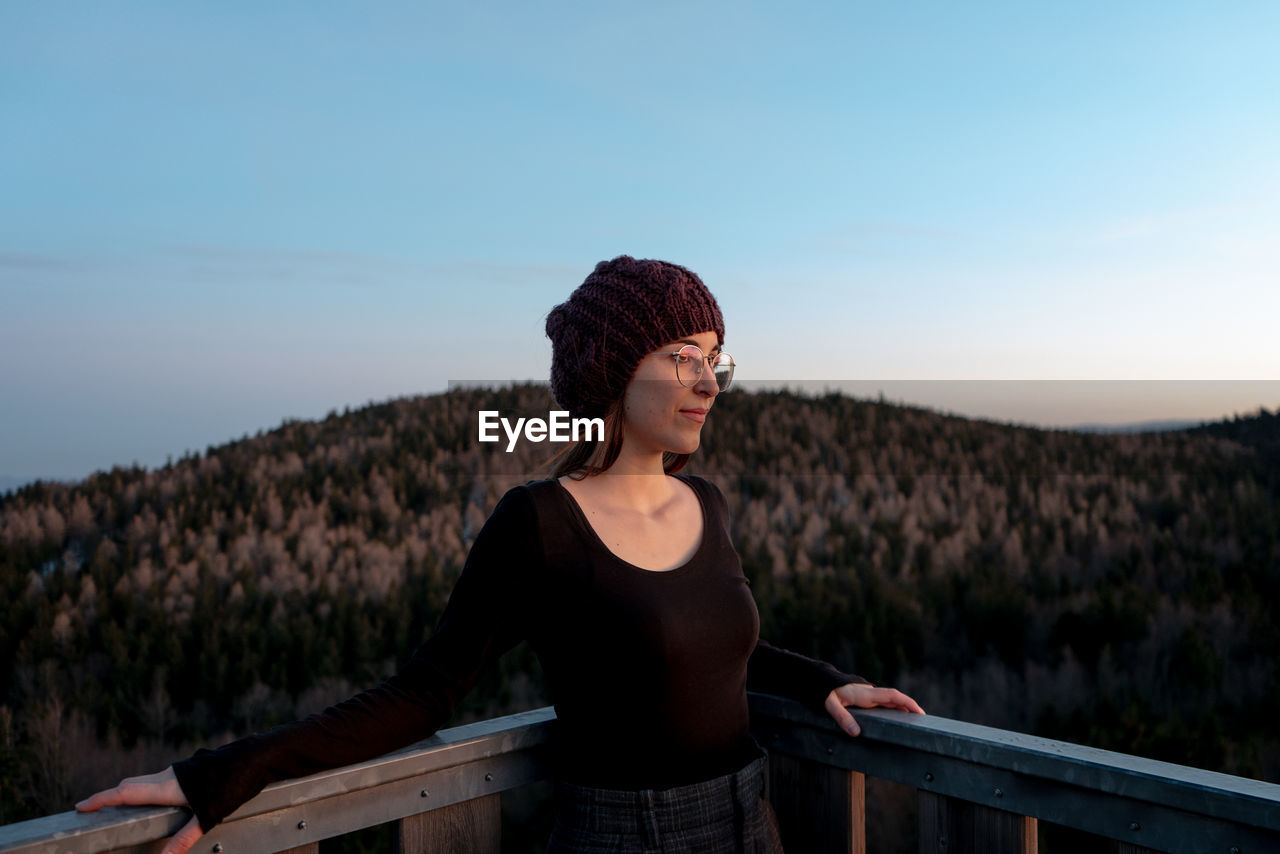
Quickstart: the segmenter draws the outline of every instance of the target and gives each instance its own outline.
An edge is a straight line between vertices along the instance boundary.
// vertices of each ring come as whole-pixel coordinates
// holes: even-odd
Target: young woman
[[[552,477],[507,491],[479,533],[435,632],[395,677],[322,713],[191,757],[157,774],[129,779],[76,805],[81,811],[119,804],[189,805],[196,815],[167,845],[163,854],[178,854],[270,782],[369,759],[427,737],[442,726],[486,665],[521,640],[530,641],[541,662],[555,706],[556,821],[547,852],[632,851],[782,851],[764,795],[765,755],[749,734],[747,688],[788,696],[827,711],[852,736],[860,730],[845,706],[881,706],[924,713],[911,697],[758,640],[758,613],[730,539],[727,504],[718,489],[705,479],[675,474],[699,446],[701,429],[717,396],[731,385],[735,362],[723,349],[724,326],[719,306],[697,275],[677,264],[622,256],[603,263],[546,320],[553,347],[551,387],[558,404],[574,417],[603,417],[605,441],[579,443],[560,459]]]

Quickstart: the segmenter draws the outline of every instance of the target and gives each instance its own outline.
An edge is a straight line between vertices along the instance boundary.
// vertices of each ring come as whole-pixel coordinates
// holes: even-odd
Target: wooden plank
[[[496,756],[376,786],[270,813],[224,823],[211,830],[206,839],[208,846],[219,844],[225,854],[274,851],[346,834],[363,828],[390,823],[424,812],[488,796],[546,777],[542,761],[526,752]],[[26,854],[65,854],[64,848],[45,852],[22,852]]]
[[[1036,854],[1038,847],[1037,823],[1035,819],[1009,812],[924,791],[919,791],[919,851],[923,854]]]
[[[91,813],[65,812],[26,821],[0,826],[0,851],[9,854],[49,854],[119,852],[123,854],[150,854],[160,851],[169,837],[187,824],[191,817],[189,810],[166,806],[131,806],[127,807],[110,807]]]
[[[302,845],[280,852],[276,854],[319,854],[319,842],[314,842]]]
[[[789,700],[753,693],[749,697],[754,728],[767,739],[772,733],[809,728],[825,736],[814,740],[814,747],[824,751],[831,742],[854,746],[865,743],[887,748],[894,759],[903,755],[936,756],[1056,782],[1069,780],[1071,785],[1103,794],[1162,806],[1263,831],[1263,838],[1277,830],[1277,817],[1280,813],[1280,784],[1229,775],[930,715],[921,716],[890,709],[852,709],[863,730],[859,739],[840,739],[841,733],[832,720]],[[836,751],[831,764],[846,764],[844,760],[856,751]],[[1249,838],[1227,845],[1248,851]],[[896,779],[892,773],[879,773],[863,767],[874,776]],[[760,740],[772,753],[776,748],[770,741]],[[787,723],[802,725],[788,730]],[[821,759],[816,751],[809,758]],[[1274,848],[1273,836],[1266,841]]]
[[[460,854],[499,854],[501,835],[501,797],[497,793],[401,819],[398,823],[396,854],[432,854],[436,852],[456,852]]]
[[[1012,745],[958,748],[955,733],[934,743],[924,736],[940,734],[937,719],[882,709],[854,711],[863,726],[862,736],[850,739],[828,718],[824,719],[796,704],[757,694],[753,706],[753,734],[772,756],[783,754],[857,771],[880,778],[1114,840],[1172,854],[1191,854],[1268,851],[1280,852],[1280,796],[1246,806],[1243,814],[1214,796],[1205,798],[1202,808],[1183,809],[1144,799],[1161,789],[1132,777],[1133,771],[1113,767],[1114,779],[1108,778],[1101,768],[1065,761],[1056,766],[1058,774],[1041,776],[1050,766],[1036,759],[1027,771],[1013,758]],[[1240,779],[1239,790],[1268,786],[1280,793],[1280,785]],[[1004,733],[1014,743],[1030,737],[1014,733]],[[944,722],[946,731],[960,726],[955,722]]]
[[[770,779],[769,783],[770,801],[776,814],[785,850],[831,854],[865,854],[865,778],[862,774],[814,762],[772,753],[769,758]]]
[[[1117,844],[1117,854],[1162,854],[1156,850],[1128,843],[1121,842]]]

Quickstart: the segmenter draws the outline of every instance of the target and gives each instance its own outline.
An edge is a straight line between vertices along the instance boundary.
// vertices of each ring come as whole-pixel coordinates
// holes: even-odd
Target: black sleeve
[[[830,692],[847,683],[870,683],[866,678],[840,671],[830,664],[773,646],[760,639],[748,662],[748,690],[778,695],[799,701],[819,712],[824,711],[824,701]]]
[[[531,601],[529,580],[541,558],[535,515],[526,487],[516,487],[504,496],[477,536],[436,630],[414,653],[402,671],[377,686],[316,715],[232,742],[215,750],[203,749],[173,766],[181,787],[205,832],[271,783],[371,759],[430,736],[447,721],[459,701],[469,691],[485,666],[524,638]]]

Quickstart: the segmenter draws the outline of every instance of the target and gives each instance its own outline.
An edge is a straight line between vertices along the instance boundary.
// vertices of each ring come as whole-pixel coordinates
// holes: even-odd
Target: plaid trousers
[[[736,772],[694,784],[666,789],[618,790],[582,786],[561,782],[557,784],[556,821],[545,851],[549,854],[693,854],[783,854],[775,817],[767,798],[767,757],[761,756]]]

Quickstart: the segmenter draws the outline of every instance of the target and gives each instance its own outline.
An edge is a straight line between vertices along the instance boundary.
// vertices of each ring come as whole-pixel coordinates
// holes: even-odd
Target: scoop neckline
[[[695,563],[705,550],[710,529],[710,520],[707,505],[698,487],[688,478],[679,474],[673,476],[685,483],[693,492],[699,504],[702,515],[702,528],[698,545],[688,560],[678,566],[663,570],[649,569],[630,562],[616,554],[602,539],[593,527],[575,496],[556,478],[551,479],[565,499],[575,519],[584,530],[592,543],[617,563],[634,571],[650,576],[670,577],[683,574]]]

